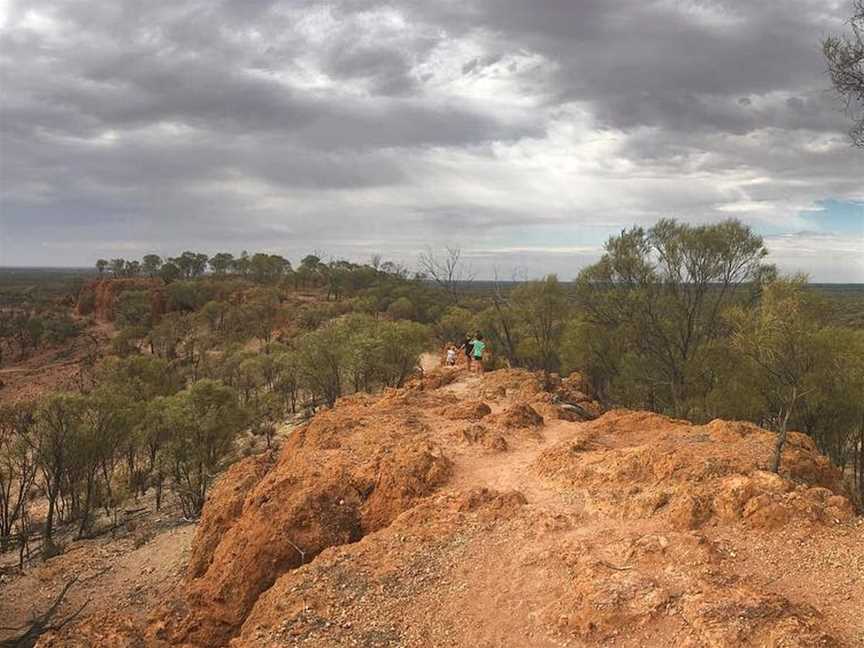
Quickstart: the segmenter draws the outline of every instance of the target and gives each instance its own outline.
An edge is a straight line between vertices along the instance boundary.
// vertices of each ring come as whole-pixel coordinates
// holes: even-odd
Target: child
[[[457,358],[457,350],[453,344],[449,344],[447,348],[446,355],[446,366],[455,366]]]
[[[476,363],[478,368],[477,370],[481,375],[484,371],[484,363],[483,365],[484,352],[486,348],[486,344],[483,340],[483,335],[478,333],[472,344],[472,353],[473,359]]]

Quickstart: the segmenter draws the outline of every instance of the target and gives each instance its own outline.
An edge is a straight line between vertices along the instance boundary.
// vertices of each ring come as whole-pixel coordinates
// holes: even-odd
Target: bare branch
[[[450,295],[454,300],[458,299],[460,283],[472,281],[475,276],[470,266],[465,265],[460,248],[447,246],[443,257],[438,255],[429,247],[419,255],[418,260],[420,272],[433,281]]]

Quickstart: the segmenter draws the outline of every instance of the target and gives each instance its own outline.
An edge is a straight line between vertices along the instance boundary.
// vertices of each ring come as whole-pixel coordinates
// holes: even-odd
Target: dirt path
[[[529,503],[542,509],[555,511],[581,517],[584,513],[584,499],[577,490],[567,491],[538,477],[531,467],[544,450],[574,436],[578,430],[573,424],[561,421],[553,421],[546,425],[536,439],[527,439],[512,445],[510,451],[502,455],[494,454],[481,456],[471,455],[457,460],[452,487],[457,490],[465,490],[479,487],[500,491],[519,491],[525,496]],[[497,409],[503,409],[509,402],[495,403]],[[457,386],[466,386],[466,382],[459,382]]]

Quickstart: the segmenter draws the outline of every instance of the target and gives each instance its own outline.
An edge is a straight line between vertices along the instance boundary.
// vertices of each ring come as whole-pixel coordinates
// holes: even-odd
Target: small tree
[[[149,278],[155,278],[158,276],[163,263],[161,257],[155,254],[148,254],[143,257],[141,265],[141,269]]]
[[[57,503],[70,461],[74,440],[80,429],[86,403],[82,395],[60,392],[45,397],[37,407],[35,433],[32,443],[34,450],[38,451],[38,462],[43,478],[43,484],[48,506],[45,524],[45,543],[46,554],[50,554],[54,551],[53,536]]]
[[[122,277],[126,275],[126,260],[122,258],[115,258],[110,261],[110,266],[113,277]]]
[[[282,396],[290,407],[291,414],[296,413],[300,386],[300,373],[296,354],[291,351],[284,351],[274,356],[274,362],[276,370],[276,374],[273,386],[274,390]]]
[[[161,357],[171,360],[177,357],[178,348],[186,336],[190,334],[194,325],[192,315],[174,312],[165,315],[161,320],[150,332],[149,336],[152,352]]]
[[[141,272],[141,265],[139,261],[135,260],[127,260],[125,264],[124,271],[124,276],[129,277],[134,277],[138,276]]]
[[[203,275],[206,270],[209,259],[206,254],[196,253],[189,251],[185,251],[178,257],[169,259],[169,262],[176,266],[180,271],[183,278],[190,279]]]
[[[118,456],[122,448],[127,445],[133,432],[134,421],[140,416],[141,409],[135,407],[135,403],[125,390],[120,391],[109,385],[103,385],[87,396],[84,405],[82,420],[75,446],[82,480],[82,492],[80,512],[79,536],[84,536],[91,526],[91,513],[96,492],[97,476],[100,471],[106,491],[109,505],[115,504],[112,486],[112,479]]]
[[[117,299],[117,304],[115,310],[115,316],[117,323],[121,326],[135,326],[149,328],[152,324],[152,311],[151,296],[148,290],[129,290],[121,293]]]
[[[765,289],[761,303],[749,312],[738,308],[730,314],[735,327],[732,341],[733,347],[753,361],[763,372],[770,400],[777,404],[776,424],[778,435],[771,464],[771,471],[779,472],[782,452],[786,442],[788,422],[799,399],[805,395],[804,386],[809,373],[818,365],[823,347],[819,342],[818,327],[812,320],[802,316],[802,290],[807,280],[801,276],[788,280],[778,280]]]
[[[246,328],[252,335],[260,340],[266,346],[272,341],[278,313],[278,295],[271,290],[261,289],[255,293],[251,300],[243,305],[243,311],[246,321]]]
[[[381,360],[378,373],[383,384],[388,386],[401,387],[405,381],[415,370],[419,364],[421,354],[430,348],[431,334],[429,328],[419,323],[403,320],[394,322],[380,322],[377,334]]]
[[[543,371],[547,381],[551,372],[559,370],[559,348],[562,334],[569,310],[569,306],[566,293],[555,275],[549,275],[541,281],[525,283],[513,290],[512,300],[517,316],[517,320],[524,329],[533,349],[533,354],[522,353],[523,358],[534,355],[539,366]]]
[[[248,251],[243,250],[240,256],[231,262],[231,269],[236,273],[244,277],[248,276],[250,269],[250,261]]]
[[[300,337],[297,343],[297,358],[301,384],[304,389],[309,391],[315,401],[322,401],[332,407],[342,394],[343,380],[343,372],[345,364],[345,351],[351,333],[342,321],[330,321],[317,329]]]
[[[475,323],[475,316],[470,310],[455,306],[451,306],[445,310],[443,314],[434,326],[436,337],[442,342],[450,342],[457,343],[461,342],[465,335],[468,334],[476,328]]]
[[[25,516],[31,487],[35,479],[37,471],[36,456],[38,452],[34,451],[33,442],[34,407],[29,402],[0,406],[0,550],[7,550],[11,533],[16,522]]]
[[[97,270],[100,277],[102,277],[105,271],[109,266],[109,262],[105,259],[100,259],[96,261],[95,266]]]
[[[408,298],[403,296],[395,300],[388,306],[387,311],[388,316],[395,320],[413,320],[416,316],[416,307],[412,301]]]
[[[233,452],[235,439],[246,423],[246,415],[238,404],[235,392],[219,382],[205,379],[194,383],[174,396],[162,399],[159,405],[165,416],[165,424],[170,430],[170,438],[163,448],[167,464],[170,468],[173,487],[180,500],[184,513],[188,517],[198,516],[203,507],[208,489],[219,470],[223,468],[226,460]]]
[[[164,281],[165,284],[170,284],[180,279],[182,275],[182,271],[178,265],[172,260],[170,259],[161,266],[159,273],[160,278]]]

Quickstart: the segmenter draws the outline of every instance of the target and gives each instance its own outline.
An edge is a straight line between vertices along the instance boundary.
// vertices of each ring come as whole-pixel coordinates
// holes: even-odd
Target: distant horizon
[[[98,272],[94,267],[82,266],[14,266],[0,265],[0,271],[34,270],[57,271],[63,270],[87,272],[99,276]],[[547,275],[517,279],[476,278],[464,280],[458,280],[457,283],[484,283],[517,284],[527,281],[535,281],[554,273],[547,273]],[[813,286],[827,285],[838,286],[864,286],[864,281],[816,281],[808,280],[808,285]],[[559,281],[563,283],[574,283],[575,276],[566,278],[558,276]],[[209,270],[204,276],[215,276]],[[111,278],[110,270],[104,274]],[[134,278],[147,278],[142,275]],[[743,284],[753,283],[748,281]],[[124,279],[129,277],[119,277]]]

